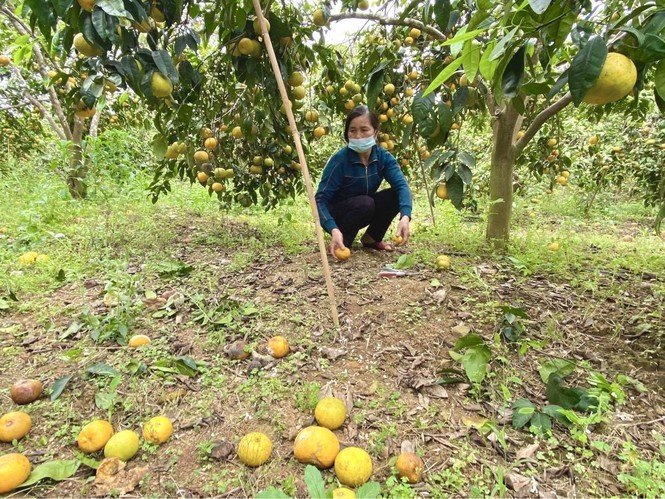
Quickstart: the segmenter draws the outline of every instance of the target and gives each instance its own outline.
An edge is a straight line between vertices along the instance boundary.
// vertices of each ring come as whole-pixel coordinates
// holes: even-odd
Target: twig
[[[401,18],[386,18],[376,14],[355,12],[346,12],[343,13],[331,15],[328,20],[330,22],[346,19],[362,19],[370,21],[374,21],[382,25],[390,25],[407,26],[417,28],[423,32],[431,35],[438,40],[446,40],[447,38],[444,33],[415,19],[409,18],[399,19]]]
[[[628,427],[637,426],[649,425],[654,424],[663,421],[665,421],[665,416],[649,421],[644,422],[628,423],[622,423],[616,425],[618,426]]]

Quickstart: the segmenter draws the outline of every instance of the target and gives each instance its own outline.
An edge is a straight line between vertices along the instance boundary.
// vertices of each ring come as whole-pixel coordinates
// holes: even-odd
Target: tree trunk
[[[70,149],[71,153],[70,158],[67,179],[68,188],[71,196],[75,199],[84,199],[87,195],[87,188],[84,182],[87,174],[87,169],[83,157],[82,145],[83,129],[83,121],[75,116],[72,137],[72,141],[70,145]]]
[[[490,204],[486,234],[486,238],[497,250],[504,250],[509,238],[513,191],[513,170],[516,159],[516,150],[514,144],[514,140],[522,117],[510,102],[503,110],[498,108],[493,119],[493,147],[491,159],[490,186],[489,185]]]

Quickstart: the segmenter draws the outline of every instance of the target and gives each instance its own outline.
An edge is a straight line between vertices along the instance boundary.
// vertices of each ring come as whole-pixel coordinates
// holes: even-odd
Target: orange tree
[[[436,182],[428,190],[461,206],[465,185],[470,185],[476,158],[459,146],[467,115],[487,112],[493,124],[487,238],[500,248],[508,241],[513,189],[513,167],[527,145],[551,140],[540,133],[544,124],[571,103],[602,105],[605,112],[614,110],[613,103],[632,91],[635,101],[642,93],[662,106],[664,92],[665,10],[652,3],[607,2],[600,6],[590,2],[534,0],[518,3],[483,0],[472,2],[390,2],[369,13],[367,1],[344,0],[339,14],[330,15],[330,5],[324,4],[311,13],[288,3],[270,2],[264,8],[280,68],[310,159],[324,159],[318,140],[331,131],[338,135],[342,115],[358,103],[365,103],[378,112],[382,123],[381,144],[394,153],[405,170],[425,172]],[[302,188],[298,165],[284,113],[250,1],[226,0],[212,3],[183,0],[78,0],[74,3],[27,0],[21,12],[48,44],[66,54],[73,46],[84,55],[88,77],[76,96],[89,108],[102,99],[105,80],[130,89],[156,111],[154,150],[159,161],[152,187],[154,198],[169,191],[171,179],[178,177],[201,183],[222,201],[249,205],[260,201],[268,208]],[[351,17],[372,21],[350,46],[336,47],[324,43],[330,24]],[[643,92],[647,79],[654,79],[653,91]]]
[[[359,18],[392,27],[393,51],[385,50],[370,64],[369,83],[380,73],[411,65],[422,70],[427,89],[417,96],[412,106],[414,124],[431,147],[444,146],[435,150],[428,161],[434,175],[453,182],[452,194],[459,197],[461,184],[455,175],[468,178],[473,161],[466,152],[457,151],[454,144],[441,137],[460,129],[466,113],[479,106],[487,110],[492,124],[491,170],[489,183],[490,207],[486,234],[496,247],[505,247],[509,234],[513,189],[513,167],[532,140],[545,151],[554,172],[559,168],[556,138],[541,135],[544,124],[571,103],[603,106],[602,112],[629,112],[624,105],[612,103],[631,93],[636,105],[640,93],[665,109],[665,9],[652,3],[608,2],[602,5],[576,1],[558,2],[532,0],[523,3],[484,1],[466,3],[441,0],[430,3],[411,2],[390,17],[380,13],[356,12],[352,3],[346,12],[330,16],[324,7],[319,15],[325,24],[347,18]],[[649,92],[643,92],[648,79],[656,81]],[[566,176],[556,174],[557,183],[566,184]]]

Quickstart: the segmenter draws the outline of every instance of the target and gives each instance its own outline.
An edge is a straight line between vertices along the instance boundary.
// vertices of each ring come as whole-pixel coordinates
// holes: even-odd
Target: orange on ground
[[[310,426],[301,430],[296,437],[294,444],[294,455],[299,462],[306,464],[312,464],[319,468],[324,469],[332,466],[339,451],[339,441],[333,432],[326,428],[319,426]]]
[[[97,452],[103,448],[114,433],[113,427],[108,421],[102,420],[97,420],[89,423],[81,429],[77,438],[78,447],[84,452],[88,453]]]
[[[242,438],[238,445],[238,457],[246,466],[256,467],[261,465],[269,459],[272,451],[272,444],[270,438],[262,432],[251,432]]]
[[[10,412],[0,417],[0,442],[5,442],[9,443],[15,440],[19,440],[25,436],[33,425],[30,417],[27,413],[20,411],[16,411],[14,412]]]
[[[289,351],[289,345],[287,340],[282,336],[278,336],[271,337],[268,342],[267,347],[269,354],[275,358],[281,358],[287,355]]]

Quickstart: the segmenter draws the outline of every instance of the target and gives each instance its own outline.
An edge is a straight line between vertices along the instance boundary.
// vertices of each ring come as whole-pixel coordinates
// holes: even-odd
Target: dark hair
[[[356,118],[361,116],[368,115],[370,122],[371,126],[377,131],[379,130],[380,123],[378,118],[375,113],[370,111],[367,106],[362,105],[354,108],[349,114],[346,119],[344,130],[344,139],[348,144],[348,132],[350,125],[351,121]]]

